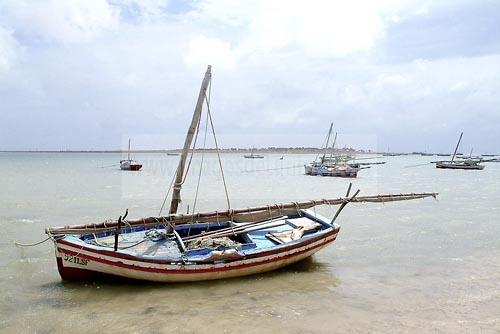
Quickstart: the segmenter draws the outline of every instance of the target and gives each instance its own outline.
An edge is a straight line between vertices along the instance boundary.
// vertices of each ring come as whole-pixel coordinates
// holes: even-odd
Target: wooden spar
[[[128,227],[137,226],[148,227],[166,224],[169,226],[176,224],[191,224],[197,222],[215,222],[227,220],[248,221],[254,220],[258,217],[271,219],[280,216],[321,205],[341,205],[347,201],[355,203],[369,202],[370,203],[377,203],[419,199],[430,197],[436,197],[439,193],[408,193],[404,194],[394,194],[365,196],[353,198],[347,198],[343,197],[335,199],[325,199],[260,206],[248,208],[234,209],[222,211],[207,212],[190,214],[178,214],[159,217],[151,217],[133,220],[123,221],[124,226]],[[49,235],[80,234],[85,234],[102,232],[115,230],[117,223],[116,221],[108,221],[101,223],[48,228],[44,231]]]
[[[333,126],[333,122],[332,121],[328,132],[327,139],[325,147],[325,149],[322,159],[322,161],[323,163],[326,155],[327,149],[328,151],[329,142],[332,131]]]
[[[173,191],[169,214],[176,214],[180,200],[181,200],[180,193],[182,185],[186,160],[190,147],[201,117],[202,110],[207,88],[211,79],[211,65],[208,65],[204,78],[202,82],[197,102],[190,126],[189,126],[187,134],[177,170],[175,181],[173,187]],[[173,226],[169,225],[167,229],[167,233],[172,233]]]
[[[458,141],[454,152],[453,155],[451,162],[454,162],[454,160],[456,156],[457,151],[459,147],[463,134],[463,133],[462,131]]]
[[[358,194],[359,194],[360,190],[358,189],[352,197],[344,202],[345,203],[342,203],[337,211],[331,221],[332,226],[333,224],[340,214],[346,205],[354,199],[355,199]],[[351,183],[348,190],[348,194],[349,192],[352,184]]]
[[[347,190],[345,198],[346,196],[346,198],[349,197],[352,186],[352,183],[350,183]]]

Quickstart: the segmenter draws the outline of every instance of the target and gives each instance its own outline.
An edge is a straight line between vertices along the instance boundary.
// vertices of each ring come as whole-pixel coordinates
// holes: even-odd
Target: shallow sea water
[[[74,283],[62,282],[58,274],[52,244],[47,242],[35,247],[16,247],[13,241],[32,242],[45,239],[44,227],[95,222],[118,217],[128,208],[132,218],[157,214],[179,158],[158,154],[138,154],[133,157],[145,164],[139,173],[119,171],[120,154],[62,153],[0,153],[0,333],[261,333],[500,333],[500,163],[491,163],[482,171],[457,171],[439,170],[430,165],[404,168],[437,159],[433,157],[410,156],[385,158],[388,164],[361,171],[357,180],[303,176],[303,163],[313,159],[315,155],[275,155],[269,154],[263,159],[245,159],[239,154],[223,154],[222,158],[232,208],[308,199],[333,198],[344,195],[350,181],[365,194],[436,191],[440,193],[438,200],[429,199],[383,204],[349,204],[336,221],[343,226],[336,242],[307,260],[275,272],[234,279],[190,284],[155,284],[131,281]],[[226,209],[226,202],[215,154],[205,154],[197,210]],[[197,156],[193,161],[184,189],[182,211],[192,208],[201,157]],[[328,217],[333,217],[336,208],[318,207],[316,211]]]

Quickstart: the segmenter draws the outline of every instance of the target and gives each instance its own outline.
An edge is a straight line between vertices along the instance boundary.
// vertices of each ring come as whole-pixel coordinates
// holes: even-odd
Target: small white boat
[[[141,164],[136,161],[131,159],[130,156],[130,149],[131,141],[129,137],[128,146],[128,154],[127,159],[123,160],[120,161],[120,168],[121,170],[134,171],[138,171],[142,168],[142,164]]]
[[[252,148],[251,152],[252,153],[248,155],[244,155],[244,158],[251,159],[263,159],[264,157],[263,155],[255,154],[253,153],[254,149],[255,148]]]

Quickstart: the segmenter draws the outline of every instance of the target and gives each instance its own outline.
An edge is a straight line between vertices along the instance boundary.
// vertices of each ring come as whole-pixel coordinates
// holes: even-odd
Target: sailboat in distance
[[[130,156],[131,143],[131,139],[129,137],[128,144],[128,148],[127,159],[121,160],[120,163],[120,169],[124,170],[133,171],[138,171],[142,168],[142,164],[141,164],[136,161],[131,159]]]
[[[244,155],[244,158],[251,159],[263,159],[264,157],[263,155],[255,154],[254,153],[254,149],[256,148],[252,147],[251,153],[248,155]]]
[[[181,214],[177,212],[181,197],[181,191],[189,166],[186,162],[189,152],[194,153],[193,137],[198,133],[203,106],[206,102],[207,124],[213,126],[207,89],[211,80],[211,66],[208,66],[200,90],[196,106],[186,137],[173,184],[169,214],[128,220],[128,211],[116,220],[109,220],[99,223],[46,228],[46,232],[54,243],[57,266],[63,280],[87,280],[104,276],[161,282],[186,282],[229,278],[266,272],[287,266],[310,256],[335,241],[341,228],[336,221],[344,207],[350,203],[399,201],[435,197],[437,193],[412,193],[392,195],[358,196],[359,190],[352,194],[350,186],[345,197],[315,200],[300,201],[239,208],[231,208],[226,186],[227,209]],[[309,209],[319,205],[339,205],[338,209],[331,220],[321,216]],[[222,178],[225,184],[221,160],[218,154]],[[214,133],[215,146],[218,153],[218,144]]]
[[[359,164],[346,163],[352,158],[347,156],[334,155],[335,144],[337,139],[337,132],[335,135],[331,148],[329,147],[329,143],[333,127],[333,123],[332,121],[327,136],[323,156],[318,160],[318,155],[313,162],[304,165],[306,175],[314,175],[353,178],[357,177],[358,171],[362,169]],[[327,156],[328,150],[331,150],[329,157]]]
[[[486,166],[479,164],[483,159],[476,160],[472,159],[468,159],[460,161],[455,160],[458,154],[457,151],[460,145],[463,136],[463,132],[462,132],[457,143],[454,153],[453,153],[451,161],[439,161],[435,162],[436,164],[436,168],[443,169],[451,169],[474,170],[483,170]],[[472,156],[472,150],[471,152],[471,158]]]

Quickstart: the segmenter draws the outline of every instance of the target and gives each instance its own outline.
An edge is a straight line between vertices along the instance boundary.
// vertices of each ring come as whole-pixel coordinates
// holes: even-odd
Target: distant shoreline
[[[325,148],[301,147],[286,148],[276,147],[271,147],[269,148],[232,148],[220,149],[219,152],[223,154],[246,154],[250,153],[263,154],[279,154],[283,155],[288,154],[321,154],[325,152]],[[128,150],[0,150],[0,153],[59,153],[64,154],[68,153],[77,154],[127,154]],[[354,155],[361,154],[382,155],[387,156],[388,152],[379,152],[368,150],[358,150],[351,148],[345,148],[343,149],[335,149],[333,153],[338,154]],[[176,155],[181,153],[183,149],[173,149],[169,150],[131,150],[130,153],[151,154],[167,154]],[[451,154],[428,153],[416,152],[391,152],[390,156],[408,155],[447,156],[451,156]],[[200,153],[217,153],[213,147],[209,149],[196,149],[195,152]],[[486,154],[483,156],[499,156],[496,154]],[[457,155],[461,155],[459,152]]]
[[[249,148],[231,148],[227,149],[220,149],[219,153],[262,153],[285,154],[309,154],[322,153],[326,150],[319,148],[257,148],[253,149]],[[127,150],[0,150],[0,153],[105,153],[127,153]],[[171,150],[131,150],[130,153],[176,154],[180,154],[182,150],[180,149],[173,149]],[[357,150],[349,148],[349,149],[334,150],[335,153],[350,154],[380,154],[369,150]],[[216,149],[196,149],[195,152],[202,153],[216,153]]]

